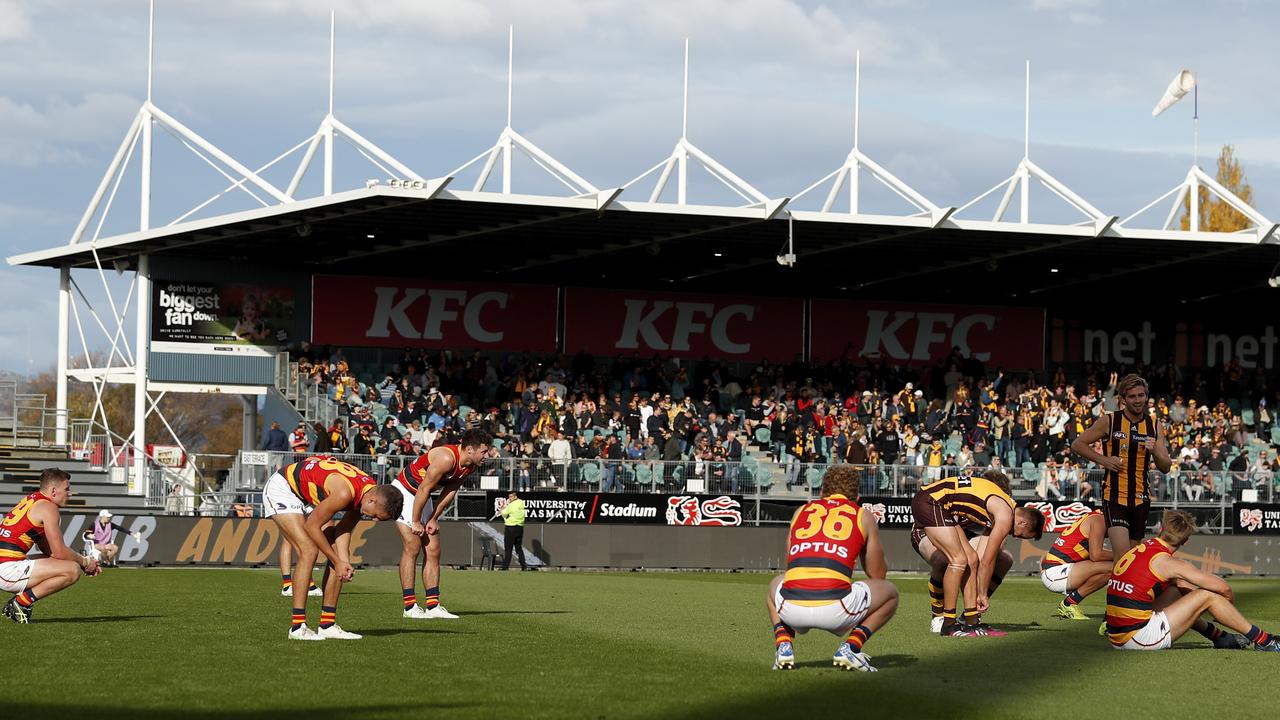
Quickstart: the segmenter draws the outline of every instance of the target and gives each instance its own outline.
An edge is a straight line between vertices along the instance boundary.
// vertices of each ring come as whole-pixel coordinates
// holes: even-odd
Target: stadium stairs
[[[57,467],[71,473],[73,493],[66,508],[69,513],[95,513],[102,508],[120,514],[140,514],[153,510],[147,506],[147,497],[126,494],[127,485],[112,483],[107,472],[91,470],[88,461],[69,459],[67,452],[61,449],[24,447],[7,444],[0,448],[0,512],[6,512],[24,497],[37,490],[41,471],[50,467]]]

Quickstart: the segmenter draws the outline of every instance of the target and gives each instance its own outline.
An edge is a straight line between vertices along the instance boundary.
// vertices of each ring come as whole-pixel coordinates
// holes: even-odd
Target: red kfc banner
[[[565,349],[572,354],[584,349],[595,355],[629,354],[633,352],[696,358],[706,356],[720,359],[781,362],[794,359],[803,348],[803,300],[571,288],[566,290]]]
[[[554,352],[556,348],[557,289],[549,286],[468,284],[406,279],[314,275],[313,280],[312,341],[318,344],[399,347],[436,347]]]
[[[1044,367],[1045,315],[1042,309],[999,307],[955,306],[833,300],[813,300],[811,304],[811,349],[813,360],[824,361],[838,359],[847,353],[851,357],[878,355],[898,364],[925,364],[947,355],[953,347],[989,366],[1020,370]]]

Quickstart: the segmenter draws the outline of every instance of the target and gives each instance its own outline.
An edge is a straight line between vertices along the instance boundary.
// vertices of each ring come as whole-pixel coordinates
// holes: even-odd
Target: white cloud
[[[0,165],[29,168],[46,163],[82,163],[86,161],[85,152],[96,149],[99,144],[113,142],[122,136],[129,118],[137,109],[139,101],[123,95],[98,93],[90,93],[74,103],[55,96],[40,106],[0,96]]]
[[[30,22],[23,7],[14,0],[0,0],[0,40],[14,40],[27,37],[30,32]]]

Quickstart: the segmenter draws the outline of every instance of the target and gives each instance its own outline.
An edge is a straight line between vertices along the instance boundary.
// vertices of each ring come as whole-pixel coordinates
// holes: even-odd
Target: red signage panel
[[[570,288],[566,290],[565,350],[571,354],[584,349],[594,355],[638,354],[698,358],[705,356],[719,359],[780,362],[793,360],[803,349],[803,300],[675,293]]]
[[[390,347],[437,347],[544,352],[556,350],[557,289],[547,286],[452,283],[410,279],[314,275],[313,280],[312,341],[317,344]]]
[[[878,355],[898,364],[927,364],[947,355],[953,347],[991,367],[1002,367],[1012,370],[1041,369],[1044,363],[1045,315],[1042,309],[1026,308],[931,305],[822,299],[811,302],[811,352],[816,361],[830,361],[847,355],[852,358]]]

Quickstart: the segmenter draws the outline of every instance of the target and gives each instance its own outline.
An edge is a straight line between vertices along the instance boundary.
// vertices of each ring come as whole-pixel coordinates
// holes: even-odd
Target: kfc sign
[[[643,355],[657,353],[682,357],[712,357],[732,359],[782,361],[792,360],[802,349],[803,323],[803,302],[799,300],[618,291],[570,288],[566,292],[566,350],[573,353],[583,349],[597,355],[637,352]]]
[[[313,342],[320,344],[399,347],[410,346],[518,350],[545,352],[556,350],[556,289],[552,287],[512,285],[490,286],[400,279],[330,276],[313,277]]]
[[[811,305],[812,321],[812,355],[815,360],[827,361],[848,355],[852,358],[878,355],[896,363],[925,364],[947,355],[953,347],[985,364],[1013,369],[1043,368],[1045,314],[1041,309],[956,306],[936,306],[832,300],[813,300]]]

